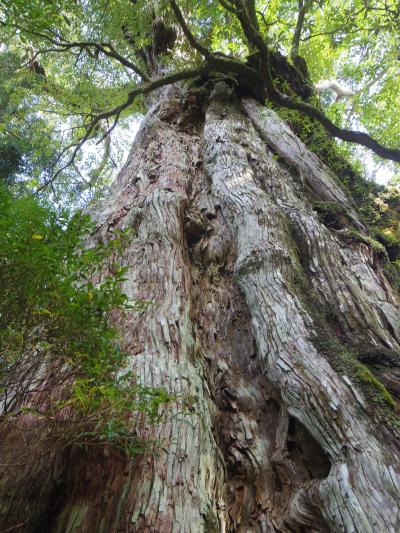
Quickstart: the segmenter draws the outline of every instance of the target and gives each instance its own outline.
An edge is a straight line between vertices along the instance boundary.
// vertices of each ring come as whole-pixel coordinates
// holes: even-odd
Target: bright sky
[[[380,184],[387,184],[390,179],[394,175],[392,171],[386,168],[381,167],[375,174],[375,181]]]
[[[117,144],[119,153],[118,157],[119,167],[116,171],[115,175],[125,163],[135,137],[141,125],[141,118],[136,117],[132,117],[125,126],[118,125],[112,133],[115,145],[115,139],[119,139]],[[377,165],[372,156],[366,149],[363,155],[364,159],[363,162],[367,178],[375,181],[380,184],[386,184],[394,174],[392,170],[383,162]],[[102,149],[94,144],[87,143],[82,147],[83,162],[93,157],[101,157]],[[84,169],[85,164],[81,165]]]

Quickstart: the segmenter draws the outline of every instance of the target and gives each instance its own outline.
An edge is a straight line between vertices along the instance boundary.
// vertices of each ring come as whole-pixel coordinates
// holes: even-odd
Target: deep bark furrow
[[[257,134],[236,104],[216,98],[211,104],[207,114],[204,135],[204,148],[206,168],[213,182],[214,191],[221,203],[225,215],[237,240],[238,258],[235,272],[237,281],[244,293],[250,312],[254,334],[267,376],[279,389],[290,413],[303,423],[330,456],[332,467],[328,478],[321,482],[319,491],[323,501],[322,513],[334,529],[352,531],[352,521],[356,518],[363,531],[373,531],[377,523],[391,532],[397,528],[397,516],[389,516],[388,507],[384,508],[365,493],[362,487],[373,483],[394,503],[399,486],[397,477],[394,485],[387,468],[395,463],[395,457],[385,457],[380,453],[378,442],[369,435],[369,422],[358,406],[352,404],[348,388],[309,341],[311,318],[290,287],[291,264],[285,229],[277,213],[277,207],[260,186],[248,160],[248,151],[257,151]],[[332,493],[342,509],[343,519],[338,520]],[[238,135],[238,123],[253,141]],[[358,482],[350,482],[349,469]],[[278,181],[282,177],[272,169]],[[359,450],[354,446],[355,442],[361,443]]]

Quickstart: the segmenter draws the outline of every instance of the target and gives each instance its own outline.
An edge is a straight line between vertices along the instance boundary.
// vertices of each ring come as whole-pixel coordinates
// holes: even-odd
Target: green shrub
[[[133,454],[143,445],[137,442],[134,419],[141,415],[151,422],[159,421],[163,407],[173,399],[164,389],[141,386],[126,368],[128,355],[119,347],[117,332],[109,323],[110,311],[117,310],[121,313],[138,311],[147,303],[140,301],[130,302],[120,288],[126,270],[118,265],[118,256],[126,245],[129,235],[125,232],[117,232],[108,244],[89,247],[85,244],[93,228],[89,217],[78,213],[73,216],[66,210],[58,211],[30,196],[13,198],[9,192],[0,188],[0,376],[4,397],[13,399],[2,418],[2,424],[23,419],[23,412],[36,415],[47,422],[56,439],[67,444],[78,442],[82,444],[111,443]],[[26,381],[27,368],[31,378]]]

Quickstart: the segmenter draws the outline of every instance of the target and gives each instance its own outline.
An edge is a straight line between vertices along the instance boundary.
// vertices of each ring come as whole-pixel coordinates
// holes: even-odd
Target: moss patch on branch
[[[286,219],[285,224],[288,245],[291,251],[293,277],[290,281],[293,290],[308,312],[313,321],[314,330],[310,334],[311,341],[320,354],[327,359],[336,372],[343,376],[349,377],[355,387],[361,390],[368,405],[378,421],[383,423],[393,434],[396,438],[400,438],[400,417],[397,412],[397,403],[381,381],[372,374],[368,367],[359,362],[354,348],[349,346],[341,340],[340,324],[327,306],[321,305],[314,288],[307,274],[306,266],[308,262],[294,225]]]
[[[321,220],[326,226],[331,227],[338,229],[344,227],[350,223],[350,220],[344,207],[344,206],[336,202],[328,201],[317,201],[312,204],[313,209],[317,211],[318,215]]]
[[[359,363],[355,365],[357,369],[355,373],[356,378],[361,384],[366,385],[368,389],[371,389],[373,396],[373,400],[385,403],[393,409],[397,408],[396,407],[396,403],[391,395],[382,382],[379,381],[365,365]]]

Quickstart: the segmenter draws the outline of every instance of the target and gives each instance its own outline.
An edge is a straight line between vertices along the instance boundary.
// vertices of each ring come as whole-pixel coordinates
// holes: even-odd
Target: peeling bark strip
[[[319,297],[321,303],[328,305],[346,333],[349,341],[354,343],[366,341],[373,345],[387,347],[400,352],[400,320],[399,305],[381,270],[374,260],[372,250],[364,244],[346,248],[340,240],[340,232],[336,236],[320,223],[303,194],[299,194],[295,184],[289,175],[283,180],[274,179],[277,173],[282,172],[268,153],[260,157],[256,173],[260,174],[265,186],[271,188],[275,184],[274,199],[297,230],[297,235],[303,245],[303,257],[307,262],[305,266],[309,273],[313,286]],[[319,199],[334,201],[345,208],[351,215],[352,222],[361,230],[365,231],[362,225],[344,193],[327,167],[297,138],[286,124],[271,110],[263,108],[253,101],[247,100],[243,105],[255,128],[261,136],[283,159],[287,163],[298,172],[307,185]],[[263,153],[258,139],[258,149]]]
[[[129,297],[152,302],[141,314],[113,317],[133,370],[144,384],[166,387],[181,399],[166,423],[157,428],[137,427],[141,437],[160,440],[163,448],[157,455],[144,455],[132,460],[106,449],[48,451],[37,461],[4,468],[0,482],[2,493],[0,529],[28,532],[230,533],[309,531],[314,532],[397,532],[400,528],[399,501],[399,453],[391,436],[378,427],[361,390],[347,377],[334,370],[335,355],[320,351],[317,315],[328,308],[333,328],[331,334],[352,343],[400,352],[399,307],[370,248],[364,243],[352,244],[322,224],[307,198],[309,189],[321,199],[341,203],[359,229],[364,231],[350,203],[327,168],[309,152],[278,117],[252,100],[238,102],[222,83],[212,94],[205,116],[195,96],[189,96],[180,88],[163,89],[140,129],[130,155],[107,200],[91,208],[99,227],[93,239],[107,241],[117,228],[134,228],[135,233],[122,261],[129,268],[123,289]],[[18,455],[36,447],[12,428],[2,440],[15,449],[3,448],[1,464],[13,463]],[[309,297],[312,292],[319,309],[310,309]],[[277,161],[276,152],[290,168]]]
[[[283,180],[289,185],[287,175],[281,173],[262,144],[256,132],[237,104],[216,95],[208,109],[204,131],[205,168],[213,183],[213,189],[221,204],[237,242],[238,256],[235,268],[235,278],[245,296],[264,372],[279,391],[289,413],[303,424],[319,443],[330,458],[331,468],[327,478],[308,485],[295,494],[288,511],[290,520],[302,521],[304,515],[309,521],[313,509],[319,508],[328,524],[333,530],[396,531],[400,526],[398,504],[400,476],[395,472],[399,459],[387,450],[383,452],[381,443],[372,435],[369,418],[345,381],[338,376],[310,342],[313,321],[291,286],[292,270],[296,267],[283,220],[283,214],[273,190],[274,183]],[[269,175],[257,175],[257,162],[270,158]],[[343,265],[337,263],[338,275]],[[365,297],[363,303],[369,305]]]

